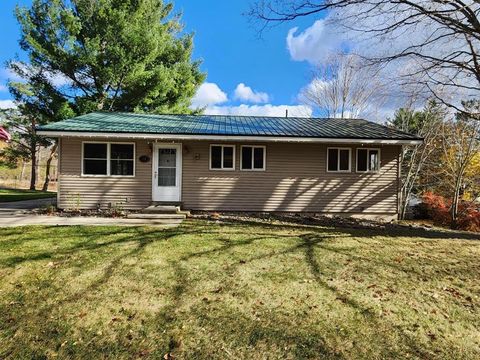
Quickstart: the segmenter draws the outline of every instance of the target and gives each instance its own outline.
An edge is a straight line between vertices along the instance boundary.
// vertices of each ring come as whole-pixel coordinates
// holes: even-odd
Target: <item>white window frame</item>
[[[235,145],[223,144],[210,144],[209,151],[209,170],[214,171],[235,171],[236,165],[236,147]],[[212,168],[212,147],[215,147],[213,146],[221,147],[221,167],[219,168]],[[225,168],[224,165],[224,148],[227,148],[225,147],[233,148],[233,159],[232,168]]]
[[[326,158],[326,172],[331,173],[351,173],[352,165],[352,149],[348,147],[327,147]],[[348,170],[340,170],[340,150],[348,150],[349,152],[349,164],[348,162],[349,167]],[[337,150],[338,154],[337,161],[337,169],[339,170],[329,170],[329,151],[331,150]]]
[[[102,177],[127,178],[131,178],[135,177],[136,171],[136,142],[118,142],[96,141],[83,141],[81,147],[81,177]],[[133,145],[133,175],[111,175],[111,144]],[[106,157],[107,165],[107,175],[99,174],[98,175],[92,174],[84,174],[84,160],[105,160],[103,159],[99,159],[89,158],[85,159],[84,154],[84,144],[107,144],[107,159]],[[128,158],[124,160],[129,160]]]
[[[370,148],[357,148],[356,151],[356,160],[355,158],[356,166],[356,172],[361,173],[376,173],[380,172],[381,166],[381,149],[379,148],[374,148],[368,147]],[[367,170],[363,171],[358,169],[358,151],[360,150],[367,150]],[[378,170],[369,170],[369,166],[370,152],[372,150],[374,150],[378,151]]]
[[[240,170],[243,171],[266,171],[266,146],[264,145],[241,145],[240,148]],[[252,168],[250,169],[244,169],[243,166],[243,149],[244,147],[248,147],[252,148],[252,157],[251,162]],[[256,148],[262,148],[263,150],[263,168],[254,168],[254,149]]]

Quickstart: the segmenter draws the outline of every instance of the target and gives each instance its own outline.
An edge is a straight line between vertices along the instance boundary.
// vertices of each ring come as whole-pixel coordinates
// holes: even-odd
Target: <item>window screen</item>
[[[357,171],[367,171],[368,169],[367,164],[368,166],[368,150],[366,149],[359,149],[357,152]]]
[[[254,155],[253,159],[254,169],[264,169],[264,148],[262,147],[255,147],[254,150]]]
[[[223,168],[225,169],[229,169],[233,168],[233,147],[223,147]]]
[[[132,176],[134,172],[134,144],[110,144],[110,169],[111,175],[115,175]]]
[[[245,170],[251,170],[252,168],[252,164],[253,148],[249,146],[243,146],[242,149],[242,169]]]
[[[378,171],[380,166],[379,161],[379,152],[380,151],[371,149],[370,151],[369,149],[369,170],[372,171]]]
[[[212,146],[211,149],[211,168],[214,169],[221,169],[222,167],[222,147],[220,146]]]

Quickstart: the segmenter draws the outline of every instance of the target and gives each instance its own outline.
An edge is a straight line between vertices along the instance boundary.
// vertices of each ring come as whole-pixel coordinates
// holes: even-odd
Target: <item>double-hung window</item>
[[[356,172],[378,172],[380,169],[380,150],[376,149],[358,148],[356,156]]]
[[[327,148],[327,172],[351,172],[351,148]]]
[[[134,176],[135,160],[135,145],[132,143],[108,143],[84,142],[82,152],[82,175],[93,176]]]
[[[234,170],[235,166],[235,145],[210,145],[210,170]]]
[[[256,171],[264,171],[266,167],[265,165],[266,155],[266,150],[265,146],[259,146],[241,145],[241,170]]]

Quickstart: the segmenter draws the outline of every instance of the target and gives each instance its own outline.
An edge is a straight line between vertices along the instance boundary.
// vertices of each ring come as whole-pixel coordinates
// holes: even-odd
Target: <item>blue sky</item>
[[[195,32],[195,45],[194,58],[203,60],[202,69],[208,73],[207,85],[202,88],[196,104],[208,106],[210,112],[244,112],[248,113],[255,112],[274,114],[280,110],[276,107],[298,104],[298,92],[309,83],[311,72],[311,64],[308,60],[309,55],[303,54],[309,46],[329,42],[318,38],[312,43],[308,31],[316,19],[308,18],[275,27],[266,31],[261,39],[246,17],[242,14],[248,10],[249,1],[241,0],[222,1],[218,0],[176,0],[175,9],[183,13],[183,21],[188,32]],[[0,16],[2,35],[2,45],[0,49],[0,60],[2,64],[16,55],[23,57],[18,45],[19,31],[18,25],[13,15],[15,4],[26,5],[30,4],[30,0],[3,0],[0,6]],[[7,74],[3,68],[0,72],[0,101],[11,99],[4,86]],[[287,37],[290,30],[295,27],[299,28],[292,38],[301,49],[287,49]]]

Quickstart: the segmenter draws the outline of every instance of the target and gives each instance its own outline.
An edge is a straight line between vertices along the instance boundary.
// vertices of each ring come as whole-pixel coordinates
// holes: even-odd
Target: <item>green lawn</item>
[[[46,192],[30,190],[8,189],[0,189],[0,202],[9,202],[25,200],[41,199],[46,198],[51,198],[56,196],[56,192]]]
[[[169,352],[177,359],[262,359],[347,358],[381,359],[399,358],[444,359],[449,358],[480,359],[480,239],[473,235],[415,230],[392,230],[336,229],[290,223],[261,224],[247,221],[217,222],[190,220],[180,227],[171,229],[104,227],[30,227],[0,229],[0,359],[35,358],[163,358]]]

